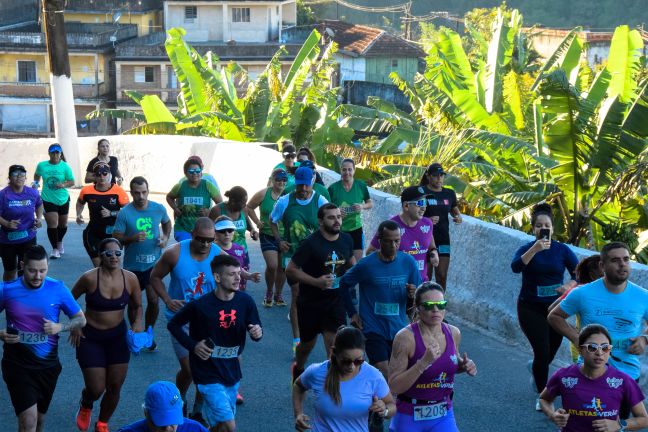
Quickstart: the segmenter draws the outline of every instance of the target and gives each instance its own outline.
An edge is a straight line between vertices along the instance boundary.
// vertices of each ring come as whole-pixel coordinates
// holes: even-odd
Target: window
[[[190,22],[188,23],[194,22],[195,19],[197,19],[197,6],[186,6],[185,9],[184,18],[184,22]]]
[[[232,22],[250,22],[250,8],[232,8]]]
[[[167,88],[175,89],[178,88],[178,84],[174,69],[172,67],[168,67],[167,70]]]
[[[17,82],[36,82],[36,61],[17,61],[18,77]]]
[[[391,64],[392,68],[398,68],[398,60],[396,59],[392,59]]]
[[[134,82],[139,83],[150,83],[154,82],[155,78],[154,67],[152,66],[144,66],[140,67],[135,67],[135,71]]]

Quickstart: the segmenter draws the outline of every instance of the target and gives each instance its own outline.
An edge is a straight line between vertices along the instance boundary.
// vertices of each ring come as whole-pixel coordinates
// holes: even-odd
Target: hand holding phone
[[[208,348],[212,350],[214,349],[216,345],[212,339],[208,337],[208,338],[205,339],[205,344]]]
[[[551,234],[551,230],[546,228],[542,228],[544,229],[540,229],[540,237],[541,239],[550,240]]]

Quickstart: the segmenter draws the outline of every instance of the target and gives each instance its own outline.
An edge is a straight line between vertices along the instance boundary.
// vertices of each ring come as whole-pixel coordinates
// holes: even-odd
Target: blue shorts
[[[389,429],[390,432],[458,432],[458,430],[454,416],[453,409],[451,408],[444,417],[436,419],[430,420],[415,421],[413,416],[398,412],[391,421]]]
[[[262,233],[260,233],[259,238],[261,248],[262,252],[269,251],[274,251],[279,252],[279,245],[276,241],[273,236]]]
[[[370,332],[370,333],[365,334],[365,351],[371,365],[374,365],[381,362],[389,361],[391,356],[393,340],[389,340],[379,334]]]
[[[174,233],[174,237],[177,242],[179,242],[183,240],[187,240],[192,238],[192,237],[191,233],[183,231],[175,231]]]
[[[236,399],[240,381],[235,384],[228,387],[218,383],[208,384],[197,384],[197,388],[203,397],[203,402],[202,415],[210,427],[216,426],[217,424],[233,420],[236,413]]]

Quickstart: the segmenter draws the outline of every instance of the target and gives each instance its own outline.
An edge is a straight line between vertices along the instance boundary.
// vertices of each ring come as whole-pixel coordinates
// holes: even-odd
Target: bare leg
[[[149,326],[154,327],[158,317],[159,313],[159,298],[152,286],[148,285],[146,288],[147,305],[145,313],[145,329],[148,329]]]
[[[126,377],[128,369],[128,363],[120,364],[109,365],[107,369],[105,392],[100,405],[99,421],[108,423],[119,402],[121,389]]]
[[[186,399],[186,394],[191,384],[192,380],[191,372],[189,362],[189,356],[179,359],[180,366],[181,368],[176,375],[176,385],[178,388],[181,395]]]
[[[23,411],[18,415],[18,432],[36,432],[37,430],[39,415],[37,411],[37,405],[35,404]]]
[[[293,285],[290,285],[291,293],[290,316],[291,325],[293,334],[293,338],[300,338],[298,323],[297,304],[297,299],[299,292],[299,284],[297,283]]]
[[[234,420],[230,420],[230,421],[220,423],[215,426],[212,427],[208,430],[211,432],[235,432],[236,428],[235,422]]]
[[[102,368],[87,368],[82,370],[85,386],[81,394],[81,405],[85,408],[92,408],[94,402],[101,398],[104,393],[106,386],[106,369]]]
[[[434,273],[435,281],[445,289],[446,289],[446,284],[448,271],[449,267],[450,257],[448,256],[439,256],[439,262],[438,266],[434,269]]]
[[[295,369],[299,370],[303,370],[309,355],[315,346],[317,341],[317,336],[310,341],[301,341],[299,345],[297,345],[295,353]]]
[[[36,432],[44,432],[44,430],[45,414],[39,412],[38,415],[38,421],[37,425]]]
[[[327,358],[330,359],[332,353],[332,349],[334,342],[335,337],[335,333],[333,332],[326,332],[326,330],[323,334],[323,340],[324,342],[327,355]]]
[[[266,296],[268,294],[272,295],[273,289],[273,285],[276,279],[279,261],[278,260],[278,256],[279,254],[275,251],[270,250],[262,252],[266,264],[265,275],[265,280],[267,289],[266,292]]]

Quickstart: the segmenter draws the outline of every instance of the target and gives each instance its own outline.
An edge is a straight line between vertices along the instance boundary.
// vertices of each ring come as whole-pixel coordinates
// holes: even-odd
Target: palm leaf
[[[536,91],[547,73],[557,66],[560,59],[564,58],[565,54],[570,51],[571,47],[574,43],[579,44],[578,38],[578,34],[582,31],[582,27],[576,27],[569,32],[563,39],[541,68],[535,81],[531,88],[531,91]],[[571,55],[574,55],[573,50]]]

